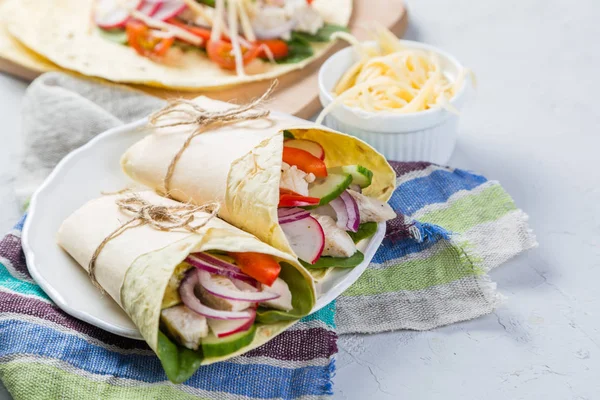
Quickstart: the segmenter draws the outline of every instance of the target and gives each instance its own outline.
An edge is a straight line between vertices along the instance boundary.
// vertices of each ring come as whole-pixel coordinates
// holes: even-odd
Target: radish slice
[[[360,215],[358,206],[354,198],[345,190],[339,197],[343,202],[345,206],[347,215],[346,229],[352,232],[357,232],[360,224]]]
[[[205,290],[215,296],[229,300],[251,302],[261,302],[275,299],[281,296],[278,294],[266,291],[258,292],[249,292],[237,290],[233,290],[224,286],[220,285],[211,278],[211,274],[206,271],[201,270],[197,270],[198,280],[200,284]]]
[[[310,140],[300,139],[291,139],[293,140],[288,140],[284,142],[284,147],[298,148],[299,149],[304,150],[308,152],[319,159],[324,160],[325,156],[325,152],[322,146],[318,143]]]
[[[180,0],[169,0],[162,3],[160,7],[153,17],[153,18],[158,19],[162,21],[172,18],[176,16],[180,13],[187,7],[184,1]]]
[[[94,12],[94,18],[95,22],[100,28],[109,29],[124,27],[130,16],[130,10],[138,9],[141,6],[142,0],[127,0],[123,1],[115,0],[97,0]]]
[[[144,0],[138,10],[142,13],[150,17],[154,16],[158,10],[161,6],[161,3],[151,2],[153,1]]]
[[[325,236],[322,228],[316,219],[311,216],[291,222],[281,223],[280,225],[286,236],[290,245],[297,256],[304,261],[313,264],[319,259],[323,251],[325,243]]]
[[[251,327],[255,320],[256,315],[256,311],[253,309],[248,309],[251,316],[246,319],[242,320],[221,320],[208,318],[207,321],[208,325],[213,333],[218,337],[221,338],[240,332],[248,330]]]
[[[203,253],[196,253],[196,255],[191,255],[187,257],[185,261],[197,268],[206,271],[210,273],[219,275],[224,276],[233,280],[237,280],[246,282],[252,285],[256,285],[257,281],[250,277],[242,273],[239,269],[233,270],[228,268],[224,268],[220,266],[210,262],[200,259],[197,255]]]
[[[244,320],[249,318],[253,315],[249,310],[239,311],[226,311],[218,310],[205,306],[195,294],[194,290],[198,282],[198,277],[197,270],[191,270],[184,278],[179,288],[179,293],[184,304],[193,311],[208,318],[223,320]]]

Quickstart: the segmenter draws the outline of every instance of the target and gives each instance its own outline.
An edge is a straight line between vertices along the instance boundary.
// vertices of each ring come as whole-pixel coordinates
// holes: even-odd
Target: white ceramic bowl
[[[357,137],[372,145],[388,159],[398,161],[427,161],[444,165],[449,159],[455,147],[459,116],[441,108],[435,108],[414,113],[398,114],[387,112],[369,112],[339,104],[324,118],[324,124],[331,128]],[[358,58],[351,46],[334,54],[321,67],[319,73],[319,87],[321,104],[325,107],[334,100],[332,92],[339,79]],[[455,80],[463,67],[454,57],[441,50],[429,45],[413,41],[401,40],[402,44],[407,47],[432,51],[438,54],[443,73],[451,82]],[[459,112],[466,100],[470,80],[468,76],[464,83],[450,102]]]

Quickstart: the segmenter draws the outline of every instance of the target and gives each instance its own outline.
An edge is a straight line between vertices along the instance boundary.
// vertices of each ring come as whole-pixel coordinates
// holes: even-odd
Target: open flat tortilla
[[[92,19],[94,0],[56,0],[50,1],[28,0],[3,0],[9,5],[0,32],[0,42],[15,39],[4,37],[3,29],[7,29],[18,42],[14,42],[8,47],[0,47],[0,55],[37,70],[45,70],[55,64],[65,69],[75,71],[84,75],[102,78],[117,82],[131,83],[182,90],[193,90],[214,88],[274,78],[296,69],[302,68],[326,52],[334,43],[312,43],[314,55],[297,63],[281,64],[260,63],[259,73],[254,73],[250,68],[246,76],[241,77],[230,71],[223,70],[200,51],[188,51],[184,53],[180,63],[175,66],[161,64],[139,55],[130,47],[111,42],[100,36]],[[317,0],[314,5],[322,14],[326,22],[347,27],[352,11],[352,0]],[[42,59],[47,59],[48,66],[43,63]]]
[[[49,72],[60,68],[29,49],[22,44],[11,35],[8,30],[8,24],[10,20],[10,16],[14,14],[13,8],[19,4],[6,0],[0,0],[0,57],[7,60],[24,67],[35,72]]]
[[[354,137],[308,122],[303,122],[278,114],[262,119],[211,127],[193,139],[176,165],[171,181],[170,196],[181,201],[199,204],[217,200],[222,203],[220,215],[225,220],[280,250],[295,256],[278,222],[279,184],[281,176],[283,145],[283,130],[290,130],[296,138],[314,140],[323,146],[326,156],[324,161],[327,167],[359,164],[373,171],[373,183],[364,190],[364,194],[386,201],[390,198],[395,188],[395,173],[384,157],[368,144]],[[167,128],[148,128],[149,135],[128,149],[121,160],[124,172],[136,181],[164,193],[163,180],[171,161],[189,134],[191,127],[180,126]],[[232,105],[200,96],[194,101],[207,110],[222,110]]]
[[[302,289],[301,298],[302,306],[293,305],[306,316],[315,304],[315,289],[309,274],[293,257],[261,242],[255,237],[217,218],[213,218],[195,234],[184,230],[161,231],[145,225],[130,229],[106,243],[96,262],[96,277],[100,285],[126,312],[138,328],[147,343],[157,353],[170,379],[176,382],[185,381],[199,366],[224,360],[246,352],[263,344],[296,322],[296,318],[258,325],[256,334],[251,344],[224,357],[204,357],[184,348],[177,349],[165,336],[159,333],[159,322],[163,295],[168,283],[176,268],[190,253],[211,250],[238,252],[257,252],[274,256],[278,261],[288,263],[282,266],[288,277],[293,277]],[[99,198],[86,204],[65,220],[58,233],[58,244],[63,248],[86,270],[93,254],[100,243],[116,229],[131,218],[130,214],[123,213],[114,202],[120,195],[112,195]],[[178,205],[175,201],[163,198],[150,191],[137,193],[143,199],[154,205]],[[202,221],[208,214],[196,213],[197,221]],[[187,365],[181,360],[186,359],[195,361]],[[290,286],[295,297],[294,287]]]

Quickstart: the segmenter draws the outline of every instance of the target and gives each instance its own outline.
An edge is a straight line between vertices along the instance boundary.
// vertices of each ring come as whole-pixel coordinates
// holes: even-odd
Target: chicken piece
[[[206,318],[194,312],[184,305],[178,305],[161,311],[161,320],[163,325],[166,329],[168,334],[188,349],[197,350],[200,344],[201,338],[208,336],[208,327]]]
[[[353,197],[357,204],[359,209],[361,223],[368,222],[382,222],[396,218],[396,213],[388,203],[364,195],[358,192],[351,190],[346,191]]]
[[[262,302],[261,304],[267,307],[285,311],[289,311],[293,309],[292,300],[292,295],[288,286],[286,282],[282,278],[277,278],[274,283],[270,286],[262,284],[262,290],[278,294],[281,296],[276,299],[268,301]]]
[[[312,215],[317,219],[323,230],[325,235],[325,246],[322,255],[324,256],[341,257],[351,257],[357,250],[356,246],[352,239],[344,229],[339,228],[333,218],[323,215]]]
[[[320,28],[324,26],[324,19],[317,9],[309,4],[306,0],[287,0],[285,4],[286,13],[296,19],[296,24],[293,31],[303,32],[307,32],[313,35],[317,33]]]
[[[238,300],[230,300],[216,296],[210,293],[199,284],[196,288],[196,294],[204,305],[218,310],[229,311],[241,311],[250,307],[252,303]],[[229,278],[219,275],[211,274],[211,279],[217,284],[225,287],[229,289],[242,292],[235,285]]]
[[[303,196],[308,196],[308,183],[314,181],[315,178],[313,174],[307,174],[299,169],[295,166],[291,166],[286,163],[282,163],[282,171],[280,183],[279,187],[283,189],[287,189],[292,191]]]

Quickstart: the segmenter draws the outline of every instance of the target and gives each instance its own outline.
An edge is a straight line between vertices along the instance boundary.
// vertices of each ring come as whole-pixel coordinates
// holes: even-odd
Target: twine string
[[[162,231],[171,231],[177,229],[182,229],[194,233],[204,226],[213,218],[218,214],[220,206],[217,202],[196,206],[189,204],[184,204],[173,206],[155,205],[150,203],[134,193],[129,196],[118,199],[115,202],[121,211],[134,215],[131,219],[122,224],[105,238],[96,249],[91,258],[88,267],[88,274],[93,284],[104,293],[103,289],[98,282],[96,276],[96,262],[101,252],[108,242],[119,236],[129,229],[145,225],[149,225],[153,228]],[[203,220],[197,223],[195,213],[205,212],[209,215],[204,216]]]
[[[204,132],[209,125],[219,123],[232,123],[263,118],[268,116],[270,112],[267,110],[256,110],[257,107],[261,105],[270,97],[278,83],[275,79],[266,92],[250,103],[225,110],[219,111],[208,111],[192,101],[181,99],[173,100],[163,108],[150,116],[150,123],[157,128],[164,128],[180,126],[194,126],[194,130],[188,136],[171,161],[163,180],[163,194],[168,195],[171,191],[171,182],[176,166],[184,152],[190,145],[193,139]],[[168,122],[169,118],[174,115],[181,117],[182,113],[186,117],[175,122]]]

